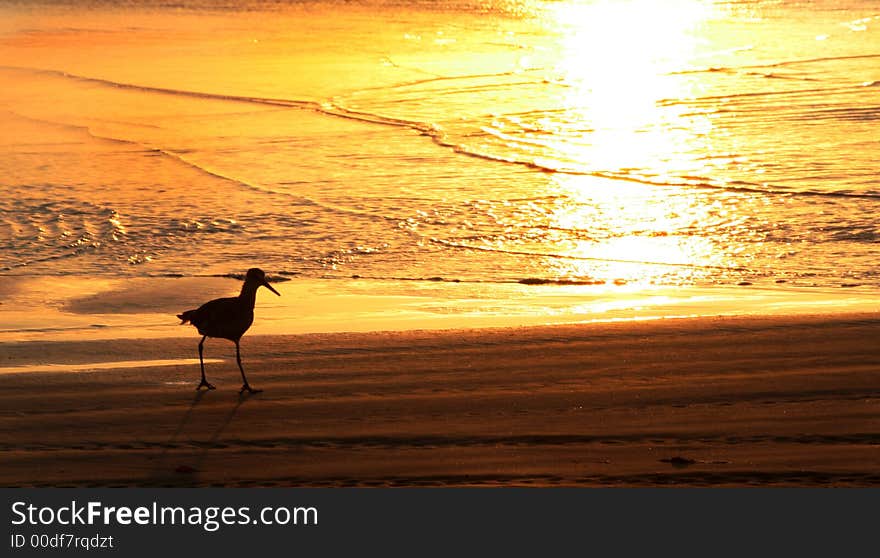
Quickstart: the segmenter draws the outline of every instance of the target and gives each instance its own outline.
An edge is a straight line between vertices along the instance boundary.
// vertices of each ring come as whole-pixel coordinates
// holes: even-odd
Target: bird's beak
[[[268,282],[269,281],[264,280],[262,284],[276,295],[281,296]]]

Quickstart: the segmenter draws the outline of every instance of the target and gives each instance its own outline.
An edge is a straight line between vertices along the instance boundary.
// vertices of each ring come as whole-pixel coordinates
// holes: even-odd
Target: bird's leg
[[[263,390],[259,390],[251,388],[246,378],[245,373],[242,366],[240,355],[240,345],[238,340],[235,341],[236,349],[236,356],[238,365],[240,369],[243,380],[243,385],[239,393],[241,394],[246,391],[250,393],[258,393]]]
[[[215,389],[215,386],[207,382],[206,378],[204,365],[203,360],[203,345],[205,340],[207,336],[203,336],[198,346],[199,352],[201,372],[201,382],[197,388],[197,391],[204,387],[210,390]]]

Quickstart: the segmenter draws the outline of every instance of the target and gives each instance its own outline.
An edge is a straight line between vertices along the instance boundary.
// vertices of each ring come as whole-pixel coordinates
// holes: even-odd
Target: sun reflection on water
[[[569,137],[576,140],[560,146],[577,168],[579,162],[611,171],[646,169],[658,180],[669,179],[664,169],[692,168],[694,155],[701,151],[712,126],[708,116],[679,106],[667,106],[660,101],[693,96],[699,84],[674,73],[689,64],[697,54],[700,41],[699,27],[717,15],[711,3],[701,0],[679,0],[664,2],[645,0],[620,0],[589,3],[572,2],[556,5],[550,18],[559,29],[559,60],[555,69],[565,87],[563,105],[567,107],[566,120],[581,129]]]
[[[647,182],[680,183],[672,174],[673,169],[694,168],[694,161],[710,150],[710,116],[668,106],[660,101],[693,96],[699,84],[674,73],[695,59],[700,44],[699,27],[718,14],[712,2],[697,0],[654,1],[648,0],[564,2],[551,6],[547,23],[559,29],[559,59],[554,69],[563,88],[566,132],[556,149],[569,159],[572,171],[580,166],[643,176]],[[552,219],[555,227],[596,231],[593,239],[576,241],[562,251],[567,256],[549,264],[562,277],[596,278],[629,283],[651,282],[662,276],[676,283],[689,282],[710,274],[706,270],[731,265],[703,229],[713,222],[724,224],[723,208],[706,206],[701,195],[671,186],[659,189],[655,186],[614,182],[576,174],[559,173],[552,176],[553,185],[572,202],[556,212]]]
[[[718,243],[718,237],[735,235],[742,236],[742,226],[733,209],[741,203],[741,197],[731,193],[723,202],[710,202],[707,191],[702,193],[675,187],[661,189],[641,184],[615,184],[609,180],[586,176],[559,174],[552,176],[553,183],[570,202],[559,206],[549,218],[554,227],[569,230],[590,230],[590,236],[558,247],[557,253],[563,256],[548,263],[550,273],[562,278],[633,284],[685,284],[715,276],[720,269],[738,270],[739,266],[730,256],[730,247]]]

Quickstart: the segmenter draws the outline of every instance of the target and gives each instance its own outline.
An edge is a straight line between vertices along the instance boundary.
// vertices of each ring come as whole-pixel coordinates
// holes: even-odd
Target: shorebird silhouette
[[[258,268],[250,268],[247,273],[239,296],[212,300],[193,310],[189,310],[177,315],[182,325],[188,322],[195,326],[203,336],[198,346],[201,371],[201,382],[197,388],[216,389],[206,379],[203,358],[203,347],[206,337],[222,338],[234,341],[236,348],[236,358],[244,383],[239,393],[246,391],[253,394],[262,391],[253,389],[249,384],[242,366],[240,354],[240,339],[253,323],[256,292],[260,286],[264,286],[277,295],[281,295],[268,283],[264,272]]]

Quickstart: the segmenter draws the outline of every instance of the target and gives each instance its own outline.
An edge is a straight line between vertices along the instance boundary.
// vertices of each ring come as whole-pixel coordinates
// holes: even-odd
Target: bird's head
[[[266,278],[266,275],[264,271],[258,268],[252,268],[247,271],[245,282],[253,282],[261,286],[264,286],[277,295],[280,296],[280,295],[269,283]]]

